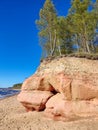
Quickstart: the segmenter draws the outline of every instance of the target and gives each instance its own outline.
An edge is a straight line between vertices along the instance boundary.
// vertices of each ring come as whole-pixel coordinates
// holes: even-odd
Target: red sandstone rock
[[[98,99],[94,99],[92,100],[86,100],[76,101],[72,101],[72,108],[75,114],[76,115],[80,117],[89,117],[93,116],[91,117],[95,116],[93,117],[98,116]]]
[[[46,106],[45,112],[45,116],[56,120],[63,120],[63,121],[74,119],[78,117],[78,118],[81,117],[97,116],[98,116],[98,99],[96,99],[89,101],[85,100],[77,101],[71,101],[65,100],[61,94],[56,94],[56,95],[52,97],[47,101]]]
[[[67,120],[75,117],[74,114],[73,110],[72,109],[72,102],[70,101],[65,100],[62,94],[56,94],[56,95],[52,97],[47,101],[46,106],[45,112],[45,116],[52,118],[56,120]]]
[[[39,68],[34,75],[27,79],[25,81],[22,86],[22,91],[18,96],[18,100],[26,107],[27,111],[35,110],[39,111],[45,109],[45,114],[46,116],[56,120],[64,120],[62,121],[73,119],[77,117],[79,117],[98,116],[98,61],[93,61],[85,59],[76,58],[68,57],[62,57],[64,58],[57,59],[51,60],[53,61],[48,61],[42,62]],[[57,95],[53,96],[51,92],[55,93]]]
[[[81,79],[77,78],[79,79],[73,79],[72,84],[72,99],[75,100],[89,100],[94,98],[98,98],[98,87],[97,80],[94,84],[93,82],[94,81],[89,79],[83,78],[84,79],[79,78]]]
[[[35,74],[34,75],[25,80],[22,86],[22,90],[30,91],[28,90],[32,91],[35,90],[48,91],[53,91],[54,89],[53,88],[49,83],[47,79],[47,75],[40,76]]]
[[[33,110],[39,111],[45,109],[45,105],[48,99],[52,96],[54,95],[50,92],[48,91],[27,91],[29,92],[25,91],[23,91],[18,95],[17,99],[23,104],[23,106],[28,110],[26,111]]]
[[[94,98],[98,98],[98,81],[93,81],[93,79],[86,79],[85,74],[84,76],[80,76],[80,74],[78,78],[78,73],[76,77],[72,77],[71,75],[65,75],[65,73],[63,72],[55,74],[49,73],[51,74],[45,74],[41,76],[40,74],[40,76],[36,75],[36,74],[25,80],[25,81],[22,86],[22,90],[31,91],[35,90],[48,91],[52,91],[56,90],[55,91],[60,93],[64,96],[66,100],[72,100],[70,99],[77,100],[86,100]]]
[[[70,100],[71,100],[72,96],[71,95],[71,85],[72,79],[68,76],[63,73],[65,72],[60,72],[62,73],[53,74],[55,75],[50,75],[50,78],[48,79],[50,84],[52,85],[55,90],[56,91],[62,94],[63,96],[64,94],[65,99]]]

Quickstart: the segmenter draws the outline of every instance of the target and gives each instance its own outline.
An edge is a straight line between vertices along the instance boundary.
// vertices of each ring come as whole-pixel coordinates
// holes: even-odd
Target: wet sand
[[[0,100],[0,130],[98,130],[98,120],[97,118],[81,119],[74,121],[67,122],[55,121],[49,119],[44,117],[44,113],[42,112],[26,112],[24,108],[17,100],[17,95],[14,96],[5,98],[5,99]]]

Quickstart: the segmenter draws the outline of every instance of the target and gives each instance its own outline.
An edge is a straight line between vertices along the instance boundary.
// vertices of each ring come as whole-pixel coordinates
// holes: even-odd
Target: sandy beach
[[[73,121],[67,122],[55,121],[45,118],[43,112],[26,112],[24,108],[17,100],[17,95],[14,96],[5,98],[5,99],[0,100],[0,130],[98,130],[98,119],[94,118],[95,119],[84,119]]]

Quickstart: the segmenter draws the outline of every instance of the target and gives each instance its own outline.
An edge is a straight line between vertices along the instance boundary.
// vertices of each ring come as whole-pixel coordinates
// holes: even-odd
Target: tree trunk
[[[62,55],[61,51],[61,47],[59,45],[58,48],[60,56]]]
[[[51,56],[53,56],[56,48],[56,39],[57,39],[56,35],[56,31],[55,29],[54,35],[53,48],[51,52]]]
[[[88,37],[86,25],[84,20],[84,36],[86,48],[87,52],[90,53],[89,42]]]
[[[51,32],[49,32],[49,36],[50,46],[50,51],[51,53],[53,48],[52,45],[52,37]]]
[[[90,41],[86,40],[86,44],[87,52],[90,53],[89,42]]]

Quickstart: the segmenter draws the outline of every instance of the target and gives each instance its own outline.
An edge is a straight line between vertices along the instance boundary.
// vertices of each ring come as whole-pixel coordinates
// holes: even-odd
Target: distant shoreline
[[[20,93],[16,93],[18,94],[8,95],[4,97],[0,98],[0,101],[11,97],[16,96]]]
[[[7,88],[0,88],[0,100],[5,99],[5,98],[10,97],[16,95],[20,93],[20,90],[18,89],[13,89],[9,88],[11,89]]]

